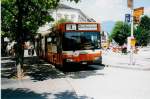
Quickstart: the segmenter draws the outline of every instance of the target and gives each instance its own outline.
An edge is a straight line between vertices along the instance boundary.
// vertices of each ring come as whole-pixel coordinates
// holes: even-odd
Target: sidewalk
[[[145,52],[147,51],[141,51],[137,54],[134,54],[134,58],[133,61],[134,65],[131,65],[130,62],[130,53],[129,53],[126,55],[125,55],[121,53],[116,53],[112,52],[104,53],[103,56],[103,64],[108,65],[106,66],[121,68],[129,69],[142,70],[150,70],[150,53],[149,51]]]
[[[42,60],[40,60],[38,61],[37,57],[26,57],[24,61],[25,71],[24,71],[26,76],[21,80],[14,79],[15,65],[14,66],[15,60],[14,62],[13,58],[3,58],[2,56],[2,73],[1,71],[2,76],[1,81],[1,85],[2,99],[90,99],[89,97],[85,96],[78,96],[72,85],[69,82],[67,77],[61,72],[54,68],[54,66]]]

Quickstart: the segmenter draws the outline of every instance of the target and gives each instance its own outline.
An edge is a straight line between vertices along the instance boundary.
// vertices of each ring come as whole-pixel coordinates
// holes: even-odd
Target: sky
[[[81,1],[76,4],[77,3],[71,2],[71,3],[67,1],[64,1],[63,3],[68,5],[72,7],[81,9],[82,11],[83,12],[88,16],[95,19],[96,21],[101,23],[107,21],[116,21],[120,20],[124,21],[124,16],[126,13],[130,13],[130,9],[127,6],[127,0],[81,0]],[[143,7],[144,7],[144,11],[149,17],[150,15],[150,0],[134,0],[134,8]]]

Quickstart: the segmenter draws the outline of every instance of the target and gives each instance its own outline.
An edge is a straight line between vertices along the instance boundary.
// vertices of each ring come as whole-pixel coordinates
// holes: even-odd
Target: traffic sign
[[[140,17],[144,12],[144,7],[142,7],[134,9],[133,15],[134,19],[134,23],[138,24],[140,21]]]
[[[136,41],[137,40],[133,37],[128,37],[127,40],[127,50],[130,51],[131,51],[131,48],[134,47],[135,47]]]
[[[130,22],[130,14],[125,14],[125,22]]]
[[[141,16],[144,12],[144,7],[142,7],[134,9],[133,16]]]
[[[134,47],[136,43],[136,39],[135,38],[131,38],[131,43],[130,41],[131,46],[133,46]]]

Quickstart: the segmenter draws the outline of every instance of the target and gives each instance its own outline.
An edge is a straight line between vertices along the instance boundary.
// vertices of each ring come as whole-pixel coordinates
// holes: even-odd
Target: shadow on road
[[[24,64],[24,66],[25,74],[31,77],[32,80],[37,81],[41,81],[49,79],[63,78],[65,77],[64,74],[63,74],[59,71],[52,65],[45,61],[40,59],[37,57],[30,57],[32,58],[25,59]]]
[[[61,92],[57,94],[55,94],[53,95],[57,98],[54,99],[95,99],[87,96],[76,96],[78,95],[74,92],[66,91],[65,92]]]
[[[70,72],[86,71],[97,70],[99,70],[104,69],[105,65],[104,64],[98,65],[75,65],[69,64],[71,65],[66,65],[64,69],[61,70],[65,73]]]
[[[15,57],[2,57],[1,60],[15,60]]]
[[[94,99],[87,96],[77,96],[75,92],[69,91],[60,92],[56,94],[48,93],[37,93],[28,89],[24,88],[20,88],[16,89],[2,89],[1,93],[2,92],[1,96],[3,96],[0,98],[5,99]]]
[[[16,89],[2,89],[1,92],[2,93],[1,96],[2,99],[48,99],[46,96],[39,94],[29,90],[30,89],[23,89],[20,88]]]
[[[103,65],[88,65],[86,66],[73,66],[68,68],[63,71],[65,75],[74,79],[80,79],[85,78],[90,76],[103,75],[105,74],[101,73],[98,73],[97,70],[103,70],[105,66]]]
[[[1,63],[1,77],[4,78],[13,78],[11,77],[15,76],[16,72],[16,70],[14,58],[10,59],[12,58],[2,58]]]
[[[99,70],[104,69],[104,65],[99,66],[99,65],[80,66],[72,66],[71,64],[71,67],[63,69],[63,71],[57,69],[52,65],[45,61],[40,59],[37,57],[25,57],[24,60],[24,75],[26,76],[30,76],[31,80],[36,81],[41,81],[49,79],[64,78],[65,78],[65,76],[69,74],[70,77],[75,78],[85,78],[89,76],[98,75],[104,75],[99,73],[97,73],[96,70]],[[8,79],[13,77],[14,75],[15,77],[16,71],[15,62],[14,60],[12,64],[12,62],[13,58],[12,61],[10,58],[4,61],[8,61],[4,63],[2,63],[2,78],[8,78]]]
[[[63,78],[64,76],[64,75],[50,64],[42,60],[37,57],[25,57],[24,60],[24,65],[23,67],[24,71],[24,75],[26,76],[30,76],[31,80],[37,81],[41,81],[46,80],[51,78],[52,79],[59,78]],[[4,61],[6,61],[2,63],[2,78],[7,78],[9,79],[15,76],[16,74],[16,69],[15,62],[16,61],[12,62],[13,58],[12,60],[9,58],[6,59],[5,57],[5,60],[3,58],[3,62]]]

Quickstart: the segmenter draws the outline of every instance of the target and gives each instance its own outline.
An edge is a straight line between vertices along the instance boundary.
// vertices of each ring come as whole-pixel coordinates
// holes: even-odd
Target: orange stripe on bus
[[[94,54],[80,54],[79,56],[67,55],[63,55],[63,58],[66,59],[71,59],[75,62],[86,61],[91,61],[95,59],[97,57],[101,57],[101,53],[96,53]]]

